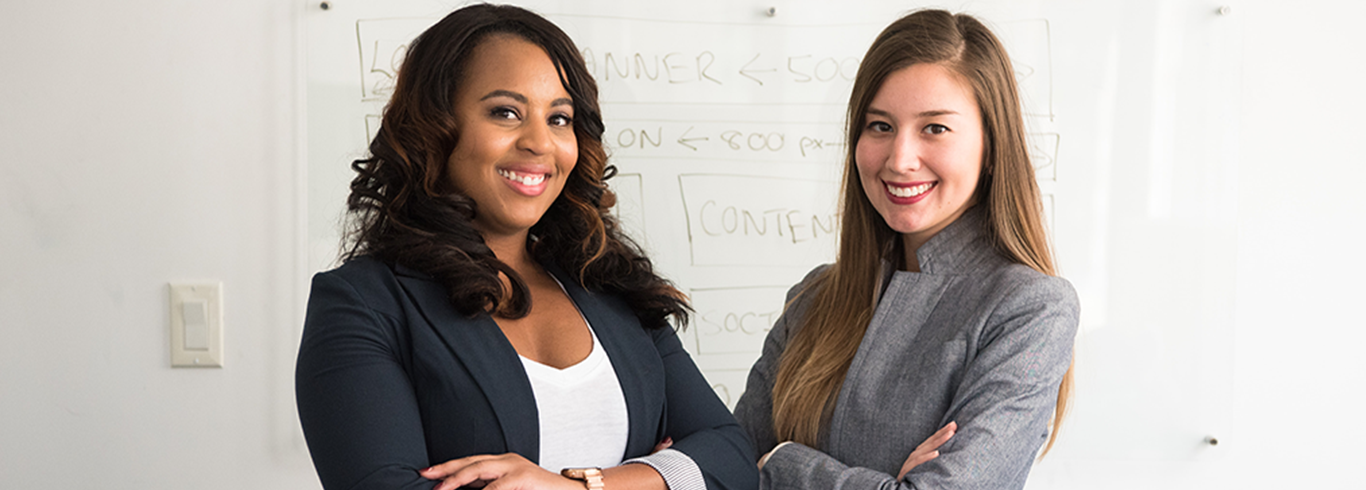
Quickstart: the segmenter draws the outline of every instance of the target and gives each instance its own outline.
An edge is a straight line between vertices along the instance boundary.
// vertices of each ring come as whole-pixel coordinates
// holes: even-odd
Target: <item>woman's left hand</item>
[[[956,432],[957,427],[956,422],[951,421],[942,428],[930,436],[917,447],[908,457],[901,468],[897,478],[901,479],[913,468],[938,457],[939,453],[937,449],[949,440]]]
[[[784,441],[776,446],[767,453],[762,456],[757,463],[758,467],[761,471],[764,466],[772,454],[776,452],[780,448],[788,444],[792,443],[792,441]]]
[[[477,455],[453,460],[422,470],[419,475],[431,480],[444,480],[434,490],[454,490],[463,486],[483,487],[490,490],[533,490],[548,489],[581,490],[585,487],[582,482],[575,481],[544,469],[515,453],[507,453],[499,455]]]

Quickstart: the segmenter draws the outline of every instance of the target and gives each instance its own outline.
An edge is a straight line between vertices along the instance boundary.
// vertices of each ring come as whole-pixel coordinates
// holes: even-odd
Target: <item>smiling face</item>
[[[524,236],[558,197],[576,163],[578,150],[572,123],[573,108],[570,96],[561,83],[554,64],[542,48],[513,35],[494,35],[480,43],[473,51],[465,70],[467,74],[456,94],[455,111],[459,134],[457,143],[447,162],[447,175],[452,186],[475,201],[477,208],[473,226],[488,240],[497,237]]]
[[[855,158],[863,189],[869,200],[892,229],[902,234],[908,255],[957,218],[972,205],[982,166],[984,133],[980,112],[971,88],[949,69],[937,64],[916,64],[892,73],[883,82],[870,104],[856,148]]]

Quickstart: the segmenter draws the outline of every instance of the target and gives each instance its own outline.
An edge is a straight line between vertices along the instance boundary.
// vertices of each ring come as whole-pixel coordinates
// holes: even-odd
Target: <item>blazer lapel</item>
[[[398,265],[396,272],[400,282],[413,302],[452,355],[456,357],[480,387],[485,397],[495,413],[506,443],[507,451],[517,453],[533,462],[539,461],[539,417],[534,394],[518,354],[489,314],[481,313],[472,318],[460,314],[450,303],[444,287],[424,274]]]
[[[600,294],[590,292],[581,287],[577,280],[553,265],[545,265],[546,269],[558,279],[580,311],[595,331],[598,339],[607,353],[620,384],[627,405],[629,425],[629,438],[623,459],[647,455],[663,436],[664,386],[663,366],[651,338],[630,309]]]

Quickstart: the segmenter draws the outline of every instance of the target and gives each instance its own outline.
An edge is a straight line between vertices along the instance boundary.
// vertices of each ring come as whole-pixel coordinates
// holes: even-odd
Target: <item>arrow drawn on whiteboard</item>
[[[767,69],[749,69],[749,66],[759,59],[762,53],[756,55],[756,56],[740,69],[739,74],[752,80],[762,86],[764,83],[758,78],[749,74],[749,73],[768,72],[776,72],[777,68]]]
[[[709,140],[709,137],[700,137],[688,138],[686,137],[693,127],[694,126],[690,126],[680,137],[676,142],[691,149],[697,152],[697,148],[688,143],[694,141],[705,141]]]

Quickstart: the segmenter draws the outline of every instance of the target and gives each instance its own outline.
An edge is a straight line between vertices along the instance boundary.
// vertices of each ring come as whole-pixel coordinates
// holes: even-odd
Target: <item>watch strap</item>
[[[588,490],[604,490],[603,475],[601,469],[596,467],[586,467],[584,468],[566,468],[561,471],[561,475],[567,478],[583,481]]]

